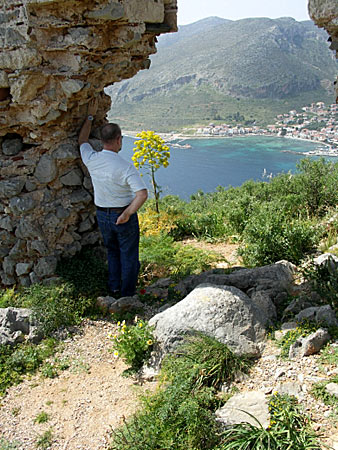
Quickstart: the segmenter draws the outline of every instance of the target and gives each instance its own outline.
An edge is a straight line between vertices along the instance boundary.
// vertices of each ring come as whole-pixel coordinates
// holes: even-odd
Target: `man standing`
[[[104,149],[100,152],[96,152],[88,142],[92,123],[98,107],[98,102],[96,98],[90,102],[88,108],[88,115],[81,129],[78,140],[82,159],[89,171],[94,189],[94,200],[97,210],[97,218],[99,227],[103,237],[104,244],[108,252],[108,267],[109,273],[108,286],[113,296],[134,296],[140,266],[139,259],[139,228],[137,211],[147,199],[148,193],[144,183],[135,167],[119,156],[123,138],[120,127],[116,124],[105,124],[101,130],[101,139]]]

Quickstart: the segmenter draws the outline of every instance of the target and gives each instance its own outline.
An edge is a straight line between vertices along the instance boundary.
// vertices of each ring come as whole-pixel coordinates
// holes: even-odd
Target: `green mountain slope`
[[[163,36],[159,41],[157,54],[152,57],[151,69],[140,73],[131,80],[126,80],[107,89],[112,98],[112,108],[108,118],[120,122],[122,126],[135,129],[150,128],[162,131],[212,120],[230,121],[236,116],[247,122],[265,123],[273,120],[276,114],[303,106],[314,101],[334,102],[332,84],[338,65],[328,47],[326,33],[318,29],[310,21],[298,22],[291,18],[272,19],[261,18],[230,21],[213,17],[180,28],[179,33]]]

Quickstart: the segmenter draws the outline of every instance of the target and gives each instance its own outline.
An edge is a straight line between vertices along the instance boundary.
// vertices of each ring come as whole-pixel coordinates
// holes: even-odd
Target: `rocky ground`
[[[44,378],[39,374],[29,378],[19,385],[10,388],[8,394],[1,400],[0,417],[0,437],[18,444],[18,449],[26,450],[35,449],[38,438],[51,428],[53,434],[51,449],[86,449],[95,450],[108,448],[110,429],[118,427],[123,421],[123,417],[131,416],[138,406],[138,394],[147,390],[154,390],[156,383],[147,382],[141,386],[134,379],[122,377],[122,373],[126,367],[122,361],[114,358],[111,351],[112,342],[108,335],[115,332],[116,325],[106,320],[87,321],[81,330],[71,338],[66,339],[62,353],[58,355],[59,359],[68,359],[72,364],[55,379]],[[337,367],[320,365],[319,355],[314,355],[294,361],[282,360],[278,358],[279,349],[270,341],[265,349],[262,357],[252,371],[249,378],[235,383],[239,391],[260,390],[267,394],[277,391],[294,393],[299,397],[307,413],[311,416],[315,430],[323,435],[323,443],[338,449],[337,417],[332,416],[333,409],[314,399],[309,393],[312,384],[338,371]],[[47,423],[37,424],[34,419],[42,412],[46,412],[49,417]]]
[[[51,445],[43,448],[73,450],[77,449],[96,450],[108,448],[111,428],[115,429],[123,423],[123,419],[132,415],[138,408],[138,395],[146,390],[153,391],[156,387],[156,382],[146,382],[141,385],[136,379],[123,377],[122,374],[126,367],[122,360],[113,358],[111,337],[116,331],[116,324],[109,319],[85,320],[82,326],[64,340],[62,350],[50,361],[68,361],[69,367],[61,372],[57,378],[46,378],[39,374],[27,378],[20,384],[9,389],[7,395],[0,400],[0,450],[15,448],[2,445],[5,442],[17,443],[15,449],[30,450],[37,448],[37,442],[46,432],[51,431]],[[284,360],[279,357],[280,350],[273,341],[268,341],[261,357],[248,375],[234,383],[239,392],[260,391],[267,395],[277,391],[296,395],[302,404],[307,415],[311,417],[314,429],[322,436],[323,450],[327,447],[338,450],[338,418],[333,409],[322,402],[314,399],[310,393],[312,385],[338,372],[338,368],[332,365],[323,365],[319,355],[313,355],[294,360]],[[213,245],[203,244],[203,248],[217,251],[231,264],[236,264],[235,246]],[[44,412],[48,420],[44,423],[37,423],[37,416]],[[147,320],[157,312],[150,308],[145,313]],[[187,244],[201,247],[200,243],[189,240]]]
[[[43,378],[40,373],[27,379],[22,383],[9,389],[8,394],[1,400],[0,417],[0,437],[19,444],[17,448],[24,450],[35,449],[38,438],[52,428],[53,438],[52,449],[77,449],[90,450],[107,448],[110,427],[117,428],[123,421],[123,417],[129,417],[137,408],[138,394],[148,388],[153,388],[153,382],[139,387],[134,379],[122,377],[122,373],[127,367],[122,361],[113,357],[111,339],[108,335],[116,332],[116,324],[105,320],[91,321],[87,320],[77,334],[65,340],[63,353],[57,355],[59,359],[71,361],[69,369],[62,371],[57,378]],[[35,423],[36,417],[44,411],[49,417],[48,421],[42,424]]]

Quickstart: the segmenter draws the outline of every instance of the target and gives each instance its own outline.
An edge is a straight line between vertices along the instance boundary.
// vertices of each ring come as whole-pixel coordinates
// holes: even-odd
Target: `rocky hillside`
[[[180,28],[176,35],[159,38],[158,53],[152,57],[152,65],[149,71],[140,73],[131,80],[116,84],[108,90],[113,100],[111,116],[128,119],[143,110],[146,104],[147,111],[152,114],[152,103],[159,113],[164,108],[171,111],[179,114],[179,119],[185,121],[186,115],[183,108],[182,115],[179,107],[195,103],[195,121],[206,118],[204,104],[213,104],[212,120],[223,113],[222,105],[216,102],[236,100],[235,104],[228,109],[236,111],[237,105],[246,100],[270,102],[277,100],[281,108],[286,100],[290,106],[295,97],[303,96],[302,101],[320,98],[334,102],[333,81],[336,71],[335,59],[326,41],[328,37],[326,32],[318,29],[311,21],[298,22],[291,18],[282,18],[274,20],[266,18],[258,18],[233,21],[212,17]]]

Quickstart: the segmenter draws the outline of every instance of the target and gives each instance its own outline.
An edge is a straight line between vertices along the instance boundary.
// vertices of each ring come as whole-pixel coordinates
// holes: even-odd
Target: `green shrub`
[[[338,385],[338,375],[336,375],[326,380],[321,382],[315,383],[312,387],[311,391],[310,391],[312,396],[316,399],[318,399],[322,400],[325,404],[329,406],[333,406],[336,413],[337,415],[338,413],[338,398],[334,395],[329,394],[329,392],[327,392],[326,387],[329,383],[337,383]]]
[[[313,288],[320,296],[326,304],[330,304],[333,309],[338,313],[338,278],[337,274],[338,268],[335,266],[333,261],[320,265],[315,265],[312,260],[303,270],[303,274],[306,280],[310,282]]]
[[[140,245],[141,277],[151,280],[155,277],[171,276],[176,279],[182,278],[190,274],[197,273],[210,269],[213,263],[221,258],[212,252],[206,252],[189,246],[185,246],[175,242],[171,236],[161,234],[153,236],[141,236]]]
[[[142,367],[143,363],[148,360],[153,347],[154,337],[152,332],[153,328],[149,326],[147,322],[137,318],[137,315],[134,321],[135,325],[126,325],[125,320],[122,323],[118,322],[118,329],[117,333],[113,338],[114,341],[113,352],[114,357],[122,357],[127,364],[131,366],[129,372],[137,372]]]
[[[0,347],[0,394],[4,394],[9,386],[19,383],[22,379],[22,376],[27,373],[34,373],[43,363],[47,358],[54,354],[58,343],[52,339],[48,339],[37,345],[27,344],[23,344],[13,347],[2,345]]]
[[[279,260],[284,259],[297,264],[304,258],[304,256],[314,250],[315,246],[319,243],[320,235],[319,229],[310,221],[292,219],[283,210],[283,205],[263,204],[253,213],[243,232],[243,237],[245,244],[239,252],[243,259],[244,263],[250,266],[264,265],[274,263]]]
[[[33,316],[36,320],[40,329],[44,336],[48,336],[53,331],[63,326],[68,326],[80,323],[82,317],[92,311],[94,300],[87,297],[80,297],[75,295],[74,288],[70,283],[65,283],[58,285],[45,286],[37,284],[33,285],[22,291],[22,295],[27,306],[33,309]]]
[[[297,175],[295,187],[296,187],[299,199],[299,204],[306,208],[310,215],[321,215],[325,213],[328,207],[335,207],[338,203],[337,178],[338,180],[338,164],[327,161],[324,157],[318,160],[304,159],[300,161],[297,167],[300,173]]]
[[[164,362],[161,374],[161,388],[154,394],[149,394],[143,397],[140,411],[120,429],[113,432],[111,449],[121,450],[158,449],[187,450],[201,450],[214,449],[219,441],[219,430],[213,415],[213,410],[218,407],[219,403],[215,396],[215,387],[224,381],[232,379],[236,370],[245,368],[247,364],[237,357],[224,345],[211,338],[201,335],[190,337],[183,345],[176,354],[168,356]]]

